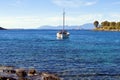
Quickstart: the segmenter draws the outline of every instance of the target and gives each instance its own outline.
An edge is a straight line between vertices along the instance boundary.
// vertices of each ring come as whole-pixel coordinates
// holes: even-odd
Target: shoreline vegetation
[[[100,25],[98,21],[94,21],[94,23],[93,23],[95,27],[93,30],[100,31],[120,31],[120,22],[113,22],[105,21],[101,22],[101,23]]]

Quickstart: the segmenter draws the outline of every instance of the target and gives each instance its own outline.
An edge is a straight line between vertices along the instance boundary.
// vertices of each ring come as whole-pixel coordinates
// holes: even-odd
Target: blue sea
[[[0,65],[15,66],[15,67],[28,68],[34,68],[40,71],[41,72],[49,72],[58,74],[61,77],[65,80],[120,80],[120,32],[106,31],[100,31],[80,30],[69,30],[70,34],[70,36],[68,39],[60,40],[56,38],[56,33],[60,30],[1,30],[0,33]]]

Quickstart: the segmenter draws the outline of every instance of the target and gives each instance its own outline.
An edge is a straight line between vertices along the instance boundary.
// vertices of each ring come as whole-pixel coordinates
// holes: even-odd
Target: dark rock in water
[[[34,69],[30,69],[28,72],[28,76],[32,76],[37,75],[36,72],[36,70]]]
[[[43,73],[41,74],[42,80],[60,80],[60,78],[59,77],[54,75],[54,74]]]
[[[19,77],[26,77],[27,75],[26,71],[23,69],[17,69],[16,71],[16,75]]]
[[[0,72],[5,72],[10,73],[14,73],[15,71],[13,66],[0,66]]]
[[[31,80],[26,78],[21,77],[17,79],[20,80]]]
[[[0,80],[17,80],[11,77],[0,77]]]
[[[5,69],[7,70],[4,70],[2,71],[10,74],[12,74],[16,73],[16,71],[12,69],[13,70]]]

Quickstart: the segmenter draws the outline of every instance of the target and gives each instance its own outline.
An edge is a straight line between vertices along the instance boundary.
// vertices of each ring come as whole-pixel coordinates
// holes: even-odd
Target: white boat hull
[[[56,35],[58,39],[63,39],[68,38],[70,34],[69,33],[68,31],[66,34],[63,34],[62,32],[62,34],[58,32]]]

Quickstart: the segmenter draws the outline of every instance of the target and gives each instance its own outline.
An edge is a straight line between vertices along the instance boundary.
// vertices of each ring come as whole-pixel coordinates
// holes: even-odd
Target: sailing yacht
[[[58,39],[64,39],[69,38],[70,33],[69,32],[65,30],[65,11],[63,11],[63,29],[61,31],[57,32],[57,33],[56,35]]]

